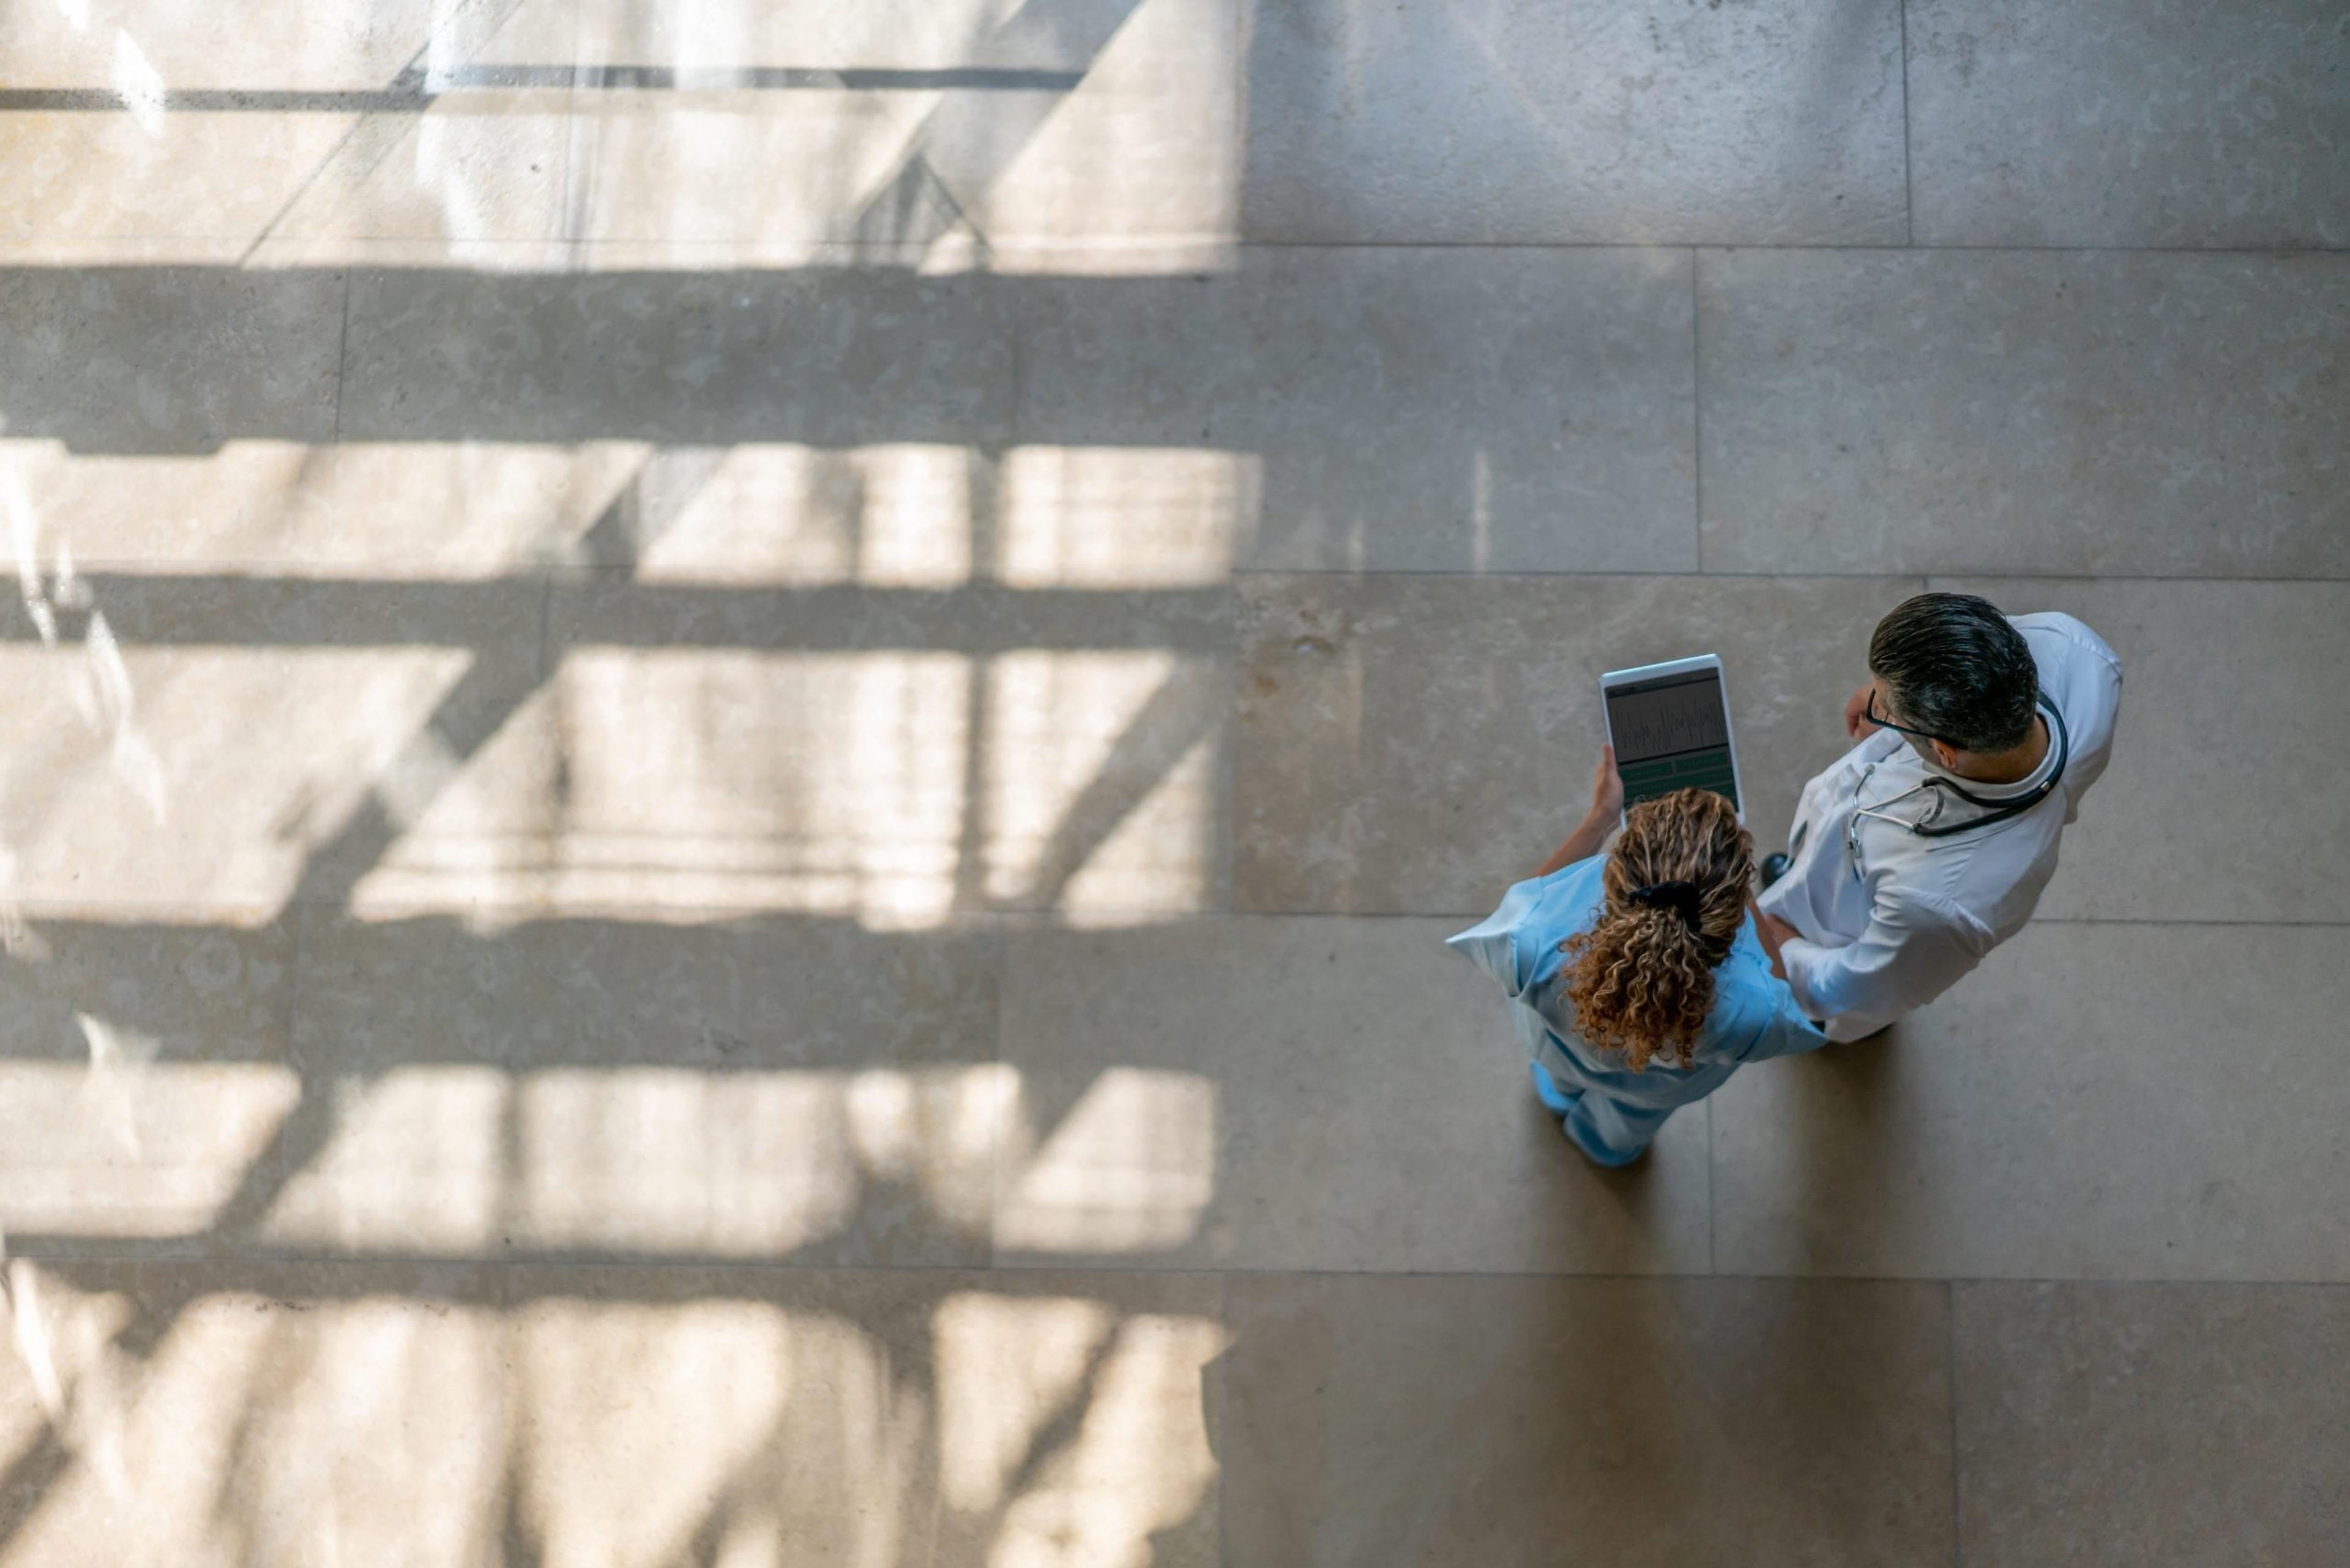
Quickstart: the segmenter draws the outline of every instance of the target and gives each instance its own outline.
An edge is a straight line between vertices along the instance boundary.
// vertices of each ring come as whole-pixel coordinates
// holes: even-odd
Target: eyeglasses
[[[1868,722],[1879,727],[1918,738],[1933,741],[1955,747],[1956,743],[1936,734],[1898,724],[1880,715],[1876,710],[1874,692],[1872,689],[1865,707],[1865,716]]]

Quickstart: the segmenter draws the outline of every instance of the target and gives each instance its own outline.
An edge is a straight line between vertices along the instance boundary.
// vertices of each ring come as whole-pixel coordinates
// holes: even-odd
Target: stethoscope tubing
[[[1903,828],[1920,837],[1947,837],[2018,817],[2047,798],[2063,780],[2069,763],[2069,732],[2060,711],[2043,691],[2038,704],[2052,719],[2059,743],[2056,763],[2049,776],[2025,795],[2010,800],[1986,799],[1947,779],[1935,775],[1872,806],[1856,806],[1847,826],[1847,846],[1857,876],[1861,872],[1857,827],[1860,818],[1871,817]],[[1937,824],[1945,800],[1942,790],[1973,805],[1987,808],[1986,814],[1946,826]],[[1892,815],[1889,807],[1930,789],[1937,792],[1933,805],[1916,819]],[[1854,786],[1856,799],[1878,764],[1872,763]]]

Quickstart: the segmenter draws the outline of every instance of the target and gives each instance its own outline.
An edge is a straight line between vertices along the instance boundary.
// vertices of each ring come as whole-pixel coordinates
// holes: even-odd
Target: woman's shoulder
[[[1606,857],[1596,855],[1545,876],[1513,884],[1495,911],[1479,925],[1448,939],[1448,944],[1461,951],[1503,983],[1508,994],[1513,997],[1547,977],[1555,967],[1555,951],[1562,943],[1589,925],[1602,896],[1601,876]]]
[[[1534,907],[1539,921],[1553,931],[1555,940],[1573,935],[1592,925],[1605,899],[1604,880],[1607,857],[1604,852],[1573,863],[1530,885],[1535,889]]]
[[[1536,881],[1546,888],[1587,888],[1596,891],[1601,887],[1609,856],[1603,850],[1571,863]]]

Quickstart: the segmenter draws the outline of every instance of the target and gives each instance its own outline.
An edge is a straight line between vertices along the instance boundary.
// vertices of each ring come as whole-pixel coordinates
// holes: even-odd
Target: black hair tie
[[[1691,881],[1676,879],[1655,883],[1633,889],[1627,896],[1632,902],[1659,909],[1668,909],[1677,912],[1693,934],[1700,929],[1700,897],[1697,887]]]

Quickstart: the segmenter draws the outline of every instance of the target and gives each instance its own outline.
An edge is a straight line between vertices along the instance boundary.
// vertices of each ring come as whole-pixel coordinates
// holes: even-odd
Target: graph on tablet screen
[[[1610,688],[1607,694],[1608,720],[1627,805],[1691,786],[1713,790],[1739,805],[1720,671],[1704,669]]]

